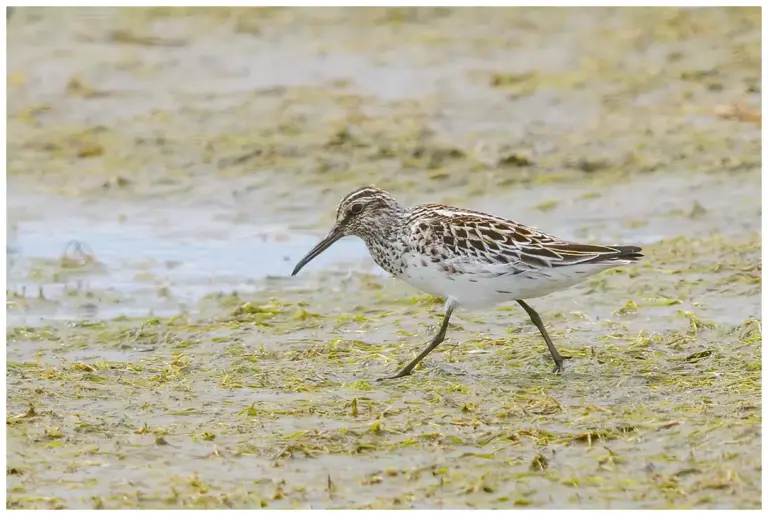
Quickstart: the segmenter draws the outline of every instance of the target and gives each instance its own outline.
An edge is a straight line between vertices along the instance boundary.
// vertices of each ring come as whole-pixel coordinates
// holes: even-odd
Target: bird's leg
[[[444,317],[438,332],[430,342],[426,349],[400,371],[393,376],[381,378],[376,381],[380,381],[399,378],[410,375],[413,369],[434,349],[444,340],[451,314],[456,306],[456,302],[450,298],[446,301]]]
[[[522,300],[516,300],[528,314],[532,322],[536,325],[544,339],[555,363],[555,366],[552,372],[562,372],[564,359],[569,359],[570,357],[561,355],[555,347],[550,338],[538,313],[530,306]]]

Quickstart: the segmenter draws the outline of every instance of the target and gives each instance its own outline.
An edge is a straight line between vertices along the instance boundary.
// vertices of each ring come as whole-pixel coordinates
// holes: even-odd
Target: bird
[[[540,316],[525,300],[542,297],[577,284],[590,276],[610,268],[631,264],[643,257],[641,247],[626,245],[597,245],[572,242],[505,218],[477,211],[440,204],[424,204],[411,207],[404,207],[388,192],[375,186],[363,186],[349,193],[338,204],[334,225],[327,235],[294,266],[292,277],[342,237],[355,236],[362,239],[375,263],[390,274],[431,295],[445,300],[442,322],[437,332],[423,351],[397,373],[379,380],[389,380],[409,376],[416,366],[445,339],[449,321],[455,309],[479,310],[514,301],[520,305],[540,332],[555,363],[553,373],[562,373],[565,358],[555,347]]]

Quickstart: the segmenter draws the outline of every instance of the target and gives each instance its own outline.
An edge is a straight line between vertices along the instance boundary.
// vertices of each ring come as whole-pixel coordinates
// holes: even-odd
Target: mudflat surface
[[[7,504],[9,508],[130,508],[217,507],[322,508],[658,508],[662,507],[757,508],[761,499],[760,9],[209,9],[15,9],[8,28]],[[608,271],[568,290],[532,301],[567,361],[565,375],[554,375],[540,334],[516,305],[454,315],[447,339],[410,378],[379,385],[374,380],[413,359],[437,328],[442,304],[377,270],[360,240],[343,239],[293,279],[292,266],[331,226],[337,201],[351,189],[370,182],[389,190],[405,203],[443,202],[491,212],[579,241],[643,245],[647,257],[635,266]]]

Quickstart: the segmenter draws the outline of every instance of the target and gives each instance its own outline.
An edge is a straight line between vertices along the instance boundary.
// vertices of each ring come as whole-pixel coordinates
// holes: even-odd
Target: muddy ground
[[[249,507],[288,508],[657,508],[662,507],[757,508],[761,499],[760,9],[31,9],[15,10],[8,29],[7,504],[8,508]],[[367,182],[383,186],[407,203],[445,202],[496,213],[578,241],[643,245],[647,257],[637,265],[606,272],[566,291],[533,301],[563,354],[572,356],[564,375],[552,375],[547,350],[536,329],[514,303],[484,312],[456,312],[447,339],[410,378],[378,385],[374,380],[406,363],[421,350],[440,320],[441,303],[387,276],[374,266],[360,240],[344,239],[295,278],[288,277],[294,264],[330,226],[338,200],[348,191]]]

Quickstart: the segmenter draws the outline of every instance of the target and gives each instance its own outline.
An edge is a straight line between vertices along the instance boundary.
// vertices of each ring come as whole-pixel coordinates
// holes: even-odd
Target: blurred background
[[[340,426],[352,409],[341,408],[336,423],[314,416],[271,417],[254,404],[254,388],[263,402],[301,412],[296,392],[308,394],[297,358],[336,342],[339,327],[358,333],[350,348],[383,371],[397,365],[383,360],[419,348],[431,322],[423,299],[415,310],[401,303],[417,293],[386,279],[358,239],[343,239],[295,278],[287,278],[296,261],[330,228],[338,201],[351,189],[371,183],[389,190],[405,204],[440,202],[491,212],[578,241],[642,245],[648,252],[640,274],[617,272],[611,288],[603,275],[580,290],[551,296],[539,311],[561,331],[584,331],[569,354],[589,360],[587,341],[605,353],[630,353],[599,341],[611,319],[621,318],[619,343],[656,331],[633,351],[650,346],[670,364],[618,374],[628,383],[607,385],[591,403],[614,407],[638,392],[653,400],[661,384],[646,379],[672,367],[688,367],[675,378],[714,382],[714,371],[753,371],[757,343],[725,357],[710,351],[752,331],[760,312],[761,9],[757,8],[36,8],[15,8],[7,26],[7,303],[10,375],[9,417],[20,424],[11,444],[32,447],[13,457],[11,489],[17,507],[140,506],[144,464],[159,465],[165,476],[183,475],[175,490],[194,493],[183,504],[252,506],[259,497],[273,505],[395,506],[425,499],[401,494],[417,485],[407,481],[390,493],[373,481],[345,483],[307,468],[307,479],[322,479],[304,499],[267,479],[255,495],[225,489],[254,473],[272,479],[275,465],[298,453],[295,431]],[[684,465],[645,471],[649,456],[631,458],[633,483],[645,490],[628,507],[684,503],[711,506],[759,503],[760,464],[739,470],[741,452],[759,462],[759,428],[751,447],[708,458],[724,480],[729,494],[694,474],[684,474],[687,494],[671,501],[658,474],[672,475]],[[48,455],[49,445],[69,438],[111,449],[101,432],[116,432],[135,446],[112,480],[86,483],[90,469],[68,470],[69,455]],[[476,496],[476,507],[513,500],[520,505],[576,504],[563,486],[500,495],[476,474],[447,495],[456,505]],[[375,373],[357,363],[331,364],[311,380],[332,388],[315,399],[323,408],[352,403],[343,387]],[[438,392],[459,400],[455,417],[481,419],[482,401],[507,399],[484,382]],[[477,360],[500,353],[530,353],[470,364],[525,364],[545,370],[533,335],[529,347],[476,342]],[[759,364],[753,378],[723,391],[715,406],[759,405]],[[541,436],[531,448],[489,463],[502,476],[518,461],[523,472],[541,471]],[[458,318],[464,329],[500,338],[520,314],[493,312],[484,321]],[[454,441],[431,440],[446,449],[483,439],[465,435],[474,423],[453,428]],[[213,471],[224,480],[206,496],[191,471]],[[392,315],[404,325],[366,334],[368,318]],[[690,404],[688,384],[664,389],[664,403]],[[684,424],[675,438],[653,451],[673,455],[688,446]],[[605,507],[599,482],[582,492],[586,506]],[[729,329],[700,340],[700,316]],[[238,428],[257,433],[256,421],[272,420],[260,441],[247,441]],[[226,461],[201,460],[215,436]],[[495,383],[512,389],[526,378],[547,382],[529,372]],[[361,414],[376,403],[396,406],[375,392],[359,404]],[[81,413],[81,421],[40,415],[47,404],[60,413]],[[177,325],[203,315],[219,322],[217,327]],[[323,467],[365,467],[334,455]],[[738,431],[741,414],[730,423],[692,420]],[[536,411],[515,398],[537,414],[562,414],[566,403]],[[571,468],[584,458],[562,447]],[[593,377],[584,381],[584,393],[602,389]],[[361,435],[383,435],[366,419]],[[65,491],[56,475],[64,475],[78,486]],[[583,442],[589,426],[562,442]],[[194,387],[182,376],[190,370],[202,381]],[[395,342],[408,347],[366,353]],[[254,452],[277,435],[275,448]],[[623,355],[607,364],[636,364]],[[562,431],[561,421],[548,428],[550,437]],[[155,506],[178,505],[158,495]],[[712,433],[718,443],[739,438]],[[561,399],[586,399],[570,390]],[[670,406],[657,405],[651,420]],[[339,317],[327,326],[320,317]]]

